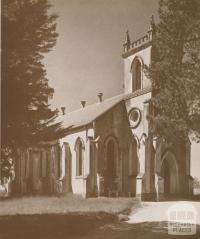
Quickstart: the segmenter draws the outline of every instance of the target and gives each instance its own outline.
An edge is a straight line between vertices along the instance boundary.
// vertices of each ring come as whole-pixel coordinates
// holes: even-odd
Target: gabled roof
[[[68,128],[72,129],[86,125],[90,124],[92,122],[110,109],[116,105],[123,100],[124,96],[125,95],[121,94],[111,98],[104,100],[100,103],[96,103],[91,105],[89,105],[84,108],[79,109],[65,114],[66,115],[59,115],[56,119],[57,122],[62,122],[64,128]]]

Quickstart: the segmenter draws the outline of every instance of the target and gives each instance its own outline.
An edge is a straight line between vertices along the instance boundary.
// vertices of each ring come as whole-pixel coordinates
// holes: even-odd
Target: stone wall
[[[95,121],[95,137],[100,136],[99,148],[98,155],[98,173],[103,176],[106,166],[106,150],[107,144],[109,140],[113,140],[117,145],[117,156],[116,154],[118,183],[119,183],[118,188],[120,194],[128,196],[128,192],[131,192],[129,181],[128,165],[129,151],[129,147],[131,140],[132,136],[128,121],[126,108],[124,102],[121,102],[100,117]]]

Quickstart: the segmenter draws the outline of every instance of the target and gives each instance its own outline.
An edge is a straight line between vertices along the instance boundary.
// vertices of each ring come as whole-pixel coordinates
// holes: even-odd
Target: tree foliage
[[[42,62],[45,53],[49,52],[55,44],[58,35],[56,32],[56,20],[57,16],[49,13],[50,5],[47,0],[2,0],[2,82],[1,86],[2,94],[2,120],[1,129],[2,143],[5,145],[13,145],[17,146],[35,143],[41,140],[47,140],[51,134],[51,139],[57,136],[61,133],[60,128],[61,124],[57,123],[50,127],[48,132],[46,122],[54,117],[56,112],[49,109],[48,98],[52,97],[54,90],[49,85],[46,76],[46,71]]]
[[[200,0],[159,0],[159,13],[160,21],[158,25],[154,26],[154,32],[152,56],[152,62],[148,74],[152,81],[153,91],[153,97],[152,101],[154,109],[154,114],[152,118],[153,122],[153,132],[158,135],[168,138],[184,138],[191,134],[198,139],[200,136]]]
[[[196,188],[200,188],[200,180],[196,177],[194,177],[193,183],[193,187]]]

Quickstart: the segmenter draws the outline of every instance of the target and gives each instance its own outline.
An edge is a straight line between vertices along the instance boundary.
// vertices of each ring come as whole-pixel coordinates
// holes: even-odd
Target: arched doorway
[[[170,188],[171,185],[170,180],[171,182],[170,178],[171,180],[170,169],[169,164],[166,159],[163,163],[163,170],[164,186],[164,192],[165,194],[169,194],[171,190],[171,186]]]
[[[178,167],[175,156],[170,152],[166,152],[168,153],[165,153],[162,159],[161,170],[161,175],[163,179],[163,190],[162,190],[165,195],[177,194],[179,191],[178,172]]]
[[[117,192],[120,190],[119,187],[120,175],[119,171],[118,153],[118,146],[116,141],[112,138],[107,141],[105,146],[106,152],[105,158],[106,157],[105,163],[104,182],[104,190],[106,195],[108,195],[113,192]]]

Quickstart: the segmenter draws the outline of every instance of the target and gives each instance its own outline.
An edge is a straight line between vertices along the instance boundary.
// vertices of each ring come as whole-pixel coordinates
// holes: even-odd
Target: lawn
[[[103,197],[95,198],[91,198],[85,199],[81,197],[72,195],[73,194],[67,194],[66,196],[58,197],[49,197],[41,196],[29,197],[13,198],[2,200],[0,202],[0,216],[13,215],[22,215],[45,214],[59,214],[76,213],[74,214],[100,213],[100,212],[112,214],[119,214],[120,212],[129,211],[132,207],[140,205],[138,201],[132,198],[107,198]]]
[[[169,202],[142,202],[141,204],[136,200],[132,198],[93,198],[85,199],[69,194],[64,197],[28,197],[8,199],[0,202],[0,234],[0,239],[77,239],[117,239],[121,238],[130,239],[152,239],[156,238],[161,239],[175,239],[178,235],[172,236],[167,233],[167,222],[165,216],[166,209],[177,201]],[[119,220],[119,215],[123,215],[122,211],[127,211],[131,209],[129,219],[129,223]],[[190,236],[181,236],[181,238],[188,239],[195,239],[200,238],[200,228],[197,224],[197,234]],[[199,213],[199,202],[188,202],[195,206]]]

